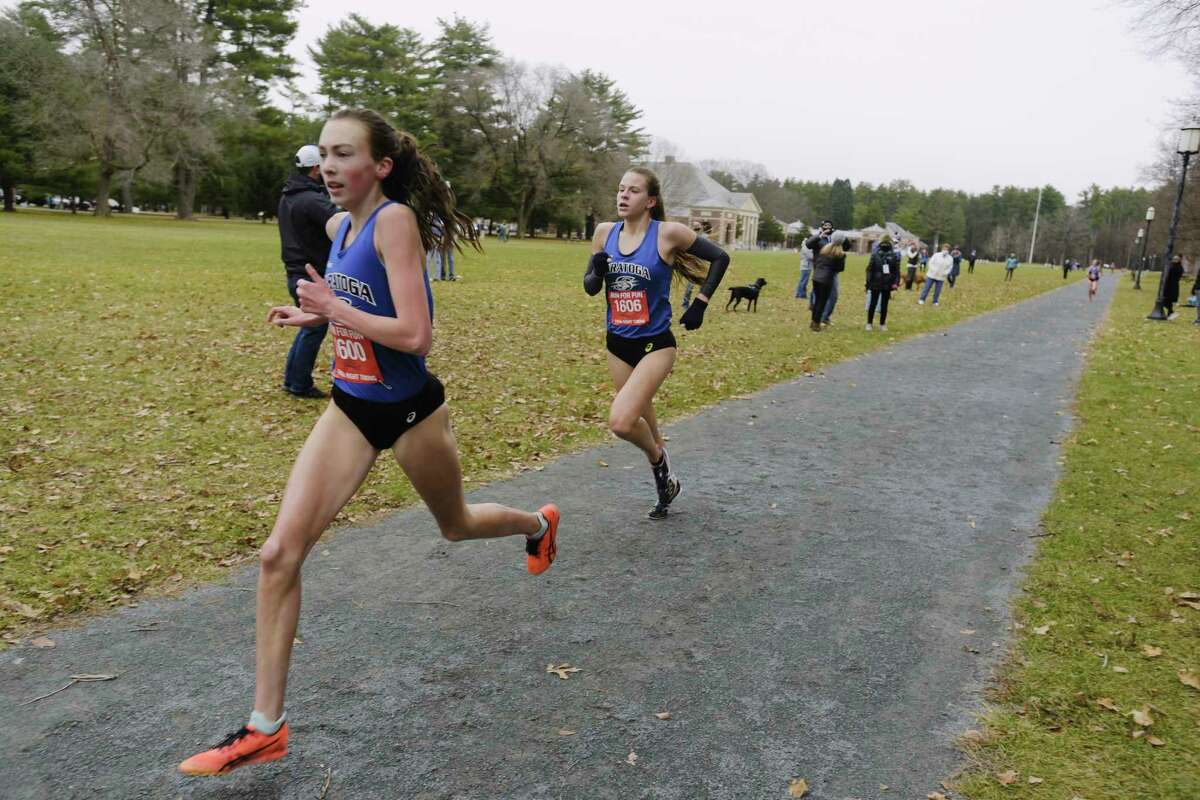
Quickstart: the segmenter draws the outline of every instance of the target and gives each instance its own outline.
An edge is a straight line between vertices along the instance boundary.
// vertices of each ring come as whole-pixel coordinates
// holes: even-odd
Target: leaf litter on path
[[[551,663],[546,666],[545,672],[558,675],[563,680],[567,680],[570,674],[582,671],[581,668],[573,667],[567,662],[557,665]]]

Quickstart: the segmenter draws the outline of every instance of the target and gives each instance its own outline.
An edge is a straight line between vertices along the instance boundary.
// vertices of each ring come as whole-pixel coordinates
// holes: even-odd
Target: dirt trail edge
[[[285,760],[213,779],[187,779],[173,771],[179,761],[245,722],[253,689],[254,569],[176,598],[150,600],[77,629],[54,631],[52,650],[21,646],[0,654],[0,795],[9,800],[51,798],[783,798],[790,778],[805,778],[815,800],[924,797],[960,764],[952,739],[971,725],[986,681],[1006,646],[1009,606],[1057,475],[1056,463],[1088,337],[1103,317],[1116,279],[1106,279],[1097,302],[1088,304],[1082,282],[715,407],[669,426],[671,454],[684,488],[666,522],[645,519],[654,497],[646,461],[626,444],[592,448],[471,495],[530,508],[554,499],[564,513],[557,563],[539,579],[526,575],[520,541],[447,544],[424,509],[409,510],[317,546],[304,570],[305,603],[290,685],[291,753]],[[113,674],[116,680],[82,683],[31,704],[79,674]],[[545,669],[566,663],[580,669],[565,680]]]

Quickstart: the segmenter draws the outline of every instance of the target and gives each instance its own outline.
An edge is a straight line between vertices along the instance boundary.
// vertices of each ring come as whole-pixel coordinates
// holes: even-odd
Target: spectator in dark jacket
[[[812,277],[813,287],[812,293],[813,297],[811,331],[821,331],[825,310],[837,277],[845,269],[845,257],[844,244],[847,236],[844,232],[838,231],[832,234],[830,243],[821,248],[814,261],[814,269]]]
[[[898,253],[894,250],[890,236],[884,235],[880,241],[877,249],[870,257],[866,272],[866,288],[870,295],[866,330],[872,330],[876,308],[880,309],[880,330],[887,331],[886,323],[890,294],[899,285],[900,258]]]
[[[1166,269],[1165,280],[1163,291],[1163,309],[1169,319],[1174,319],[1177,315],[1174,311],[1174,306],[1179,299],[1180,284],[1183,274],[1182,256],[1174,255]]]
[[[326,222],[337,212],[320,179],[320,150],[314,145],[304,145],[295,155],[296,171],[286,180],[278,209],[278,220],[281,243],[281,255],[285,266],[288,289],[295,303],[299,305],[296,287],[299,280],[308,278],[304,266],[309,263],[323,276],[329,255],[330,243],[326,230]],[[312,374],[315,362],[327,330],[327,325],[300,328],[287,355],[283,388],[292,395],[303,398],[322,398],[327,395],[314,385]]]
[[[832,221],[824,220],[817,235],[807,240],[806,245],[812,252],[814,261],[824,247],[829,244],[834,233],[834,227]],[[836,273],[821,315],[821,323],[828,325],[837,301],[838,293],[838,279]],[[815,305],[815,294],[809,293],[810,309]]]
[[[960,273],[963,255],[959,247],[956,246],[951,249],[952,267],[947,280],[948,285],[953,288]]]

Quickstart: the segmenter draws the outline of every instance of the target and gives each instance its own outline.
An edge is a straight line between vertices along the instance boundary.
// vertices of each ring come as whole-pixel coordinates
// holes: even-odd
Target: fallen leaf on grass
[[[31,640],[30,644],[34,647],[39,648],[52,648],[56,646],[55,642],[45,637],[39,637]]]
[[[1151,715],[1149,706],[1143,706],[1142,708],[1129,712],[1128,716],[1131,716],[1136,724],[1145,727],[1153,726],[1154,721]]]
[[[997,780],[1003,785],[1007,786],[1016,782],[1018,777],[1017,771],[1009,770],[1005,772],[997,774]]]
[[[558,735],[563,737],[576,735],[575,731],[567,729],[558,729]]]
[[[573,667],[568,663],[564,663],[556,666],[552,663],[546,666],[546,672],[558,675],[562,680],[567,680],[570,673],[575,673],[581,671],[581,668]]]
[[[1174,601],[1176,604],[1198,610],[1200,610],[1200,594],[1193,592],[1182,592],[1175,596]]]
[[[790,779],[788,792],[790,797],[795,798],[802,798],[808,793],[808,786],[806,780],[802,779]]]
[[[1147,658],[1153,658],[1161,656],[1164,651],[1160,648],[1149,645],[1143,645],[1142,652]]]
[[[931,792],[926,795],[926,800],[947,800],[947,796],[942,793],[938,792]]]
[[[1040,635],[1042,636],[1047,635],[1050,629],[1050,625],[1045,625],[1043,626],[1036,627],[1032,630],[1036,635]]]
[[[1154,736],[1147,736],[1146,741],[1151,745],[1155,747],[1160,747],[1165,746],[1166,742]]]
[[[636,765],[638,760],[638,756],[635,751],[631,751],[626,758],[624,762],[630,765]]]
[[[1196,690],[1200,691],[1200,675],[1182,669],[1178,674],[1179,680],[1184,684]]]
[[[42,612],[22,602],[8,599],[0,601],[0,605],[21,616],[30,619],[36,619],[42,616]]]
[[[1111,698],[1103,697],[1096,700],[1097,705],[1105,709],[1116,712],[1120,711],[1119,707],[1115,704]]]
[[[607,467],[610,465],[602,459],[598,459],[597,462],[598,466],[603,467]]]
[[[671,713],[663,711],[665,712],[659,712],[654,714],[655,717],[660,720],[669,720],[671,717]]]
[[[1028,783],[1031,785],[1036,785],[1040,784],[1045,781],[1039,777],[1033,776],[1028,777]]]
[[[1123,674],[1129,672],[1129,669],[1123,666],[1114,666],[1111,670],[1115,673],[1119,673]]]

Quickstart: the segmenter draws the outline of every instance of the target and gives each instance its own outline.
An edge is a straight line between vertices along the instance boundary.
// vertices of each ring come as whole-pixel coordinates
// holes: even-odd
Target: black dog
[[[729,287],[730,297],[724,310],[729,311],[731,304],[735,313],[738,306],[743,299],[747,301],[748,310],[753,310],[756,314],[757,308],[757,303],[761,289],[767,284],[766,280],[760,277],[755,281],[754,285]]]

